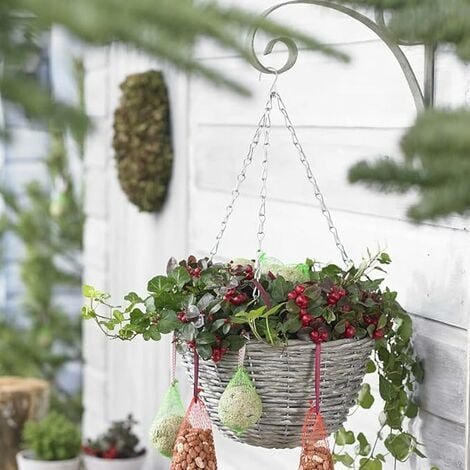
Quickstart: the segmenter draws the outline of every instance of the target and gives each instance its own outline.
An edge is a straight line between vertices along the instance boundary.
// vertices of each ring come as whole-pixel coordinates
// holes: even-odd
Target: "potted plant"
[[[216,390],[223,381],[227,362],[235,365],[237,352],[246,344],[256,348],[257,359],[262,356],[270,359],[250,365],[252,374],[276,381],[281,367],[286,362],[287,373],[292,364],[281,353],[288,348],[298,357],[295,366],[304,368],[297,376],[296,397],[289,396],[293,388],[283,387],[277,415],[271,415],[266,427],[272,430],[275,423],[285,442],[285,427],[282,420],[295,399],[295,409],[308,405],[307,379],[311,376],[312,342],[314,348],[321,347],[327,354],[337,354],[340,360],[329,364],[328,370],[348,364],[350,381],[354,393],[348,392],[347,401],[365,409],[370,409],[374,401],[369,383],[361,383],[365,372],[379,375],[380,395],[384,403],[377,438],[387,450],[392,460],[405,461],[413,455],[423,456],[417,438],[406,430],[409,421],[416,417],[419,409],[415,392],[424,375],[422,363],[415,355],[412,342],[412,319],[396,300],[397,293],[381,286],[384,279],[375,277],[392,261],[385,252],[367,257],[359,266],[350,265],[345,270],[333,264],[323,265],[308,259],[303,263],[287,267],[275,260],[261,259],[258,263],[248,260],[238,260],[227,263],[214,263],[207,258],[198,260],[193,256],[179,263],[173,259],[169,262],[166,276],[160,274],[149,281],[146,295],[141,297],[132,291],[124,297],[127,303],[123,308],[109,305],[109,295],[88,286],[84,286],[84,294],[90,301],[83,309],[84,319],[93,319],[107,336],[129,341],[137,337],[157,341],[165,334],[173,333],[179,351],[184,355],[186,362],[197,355],[203,360],[199,366],[200,379],[211,376],[203,385],[206,394],[211,393],[213,398],[224,389]],[[355,462],[368,468],[381,468],[383,455],[365,440],[363,431],[357,435],[361,445],[351,449],[346,446],[356,446],[356,435],[336,423],[328,428],[334,431],[337,445],[333,458],[350,466]],[[249,437],[255,437],[254,445],[265,446],[270,435],[261,421],[254,430],[236,438],[250,444]],[[303,420],[298,419],[291,427],[291,439],[298,442]],[[212,418],[217,419],[216,400],[211,400],[208,406]],[[343,374],[328,373],[325,380],[342,380]],[[347,410],[338,402],[338,413],[346,420]],[[260,393],[261,399],[271,390],[266,386]],[[101,309],[108,309],[110,314],[103,314]],[[222,360],[224,367],[217,367]],[[288,441],[291,447],[297,443]]]
[[[93,440],[89,438],[83,446],[84,460],[86,470],[138,470],[142,466],[145,459],[146,449],[139,447],[139,439],[135,434],[132,429],[136,422],[130,414],[125,421],[114,421],[107,431]]]
[[[55,412],[51,412],[42,420],[38,422],[32,421],[28,421],[25,426],[23,432],[23,438],[26,449],[18,453],[17,458],[17,462],[19,470],[78,470],[80,465],[80,455],[81,437],[79,429],[65,417]]]

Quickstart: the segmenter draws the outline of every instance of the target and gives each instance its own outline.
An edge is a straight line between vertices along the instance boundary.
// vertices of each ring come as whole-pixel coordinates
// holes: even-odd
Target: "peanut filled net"
[[[321,349],[321,343],[317,343],[315,350],[315,401],[310,407],[306,414],[302,431],[302,450],[300,459],[299,470],[334,470],[333,458],[328,443],[328,432],[324,421],[320,411],[320,379]]]
[[[172,460],[170,470],[217,470],[217,465],[211,420],[204,404],[199,397],[198,381],[199,357],[195,351],[194,364],[194,394],[178,433],[174,447]]]

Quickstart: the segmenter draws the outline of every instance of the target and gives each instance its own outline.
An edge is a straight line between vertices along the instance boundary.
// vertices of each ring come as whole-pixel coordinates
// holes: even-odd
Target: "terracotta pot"
[[[144,455],[138,457],[126,459],[103,459],[88,455],[84,455],[83,459],[85,464],[85,470],[140,470],[142,467],[146,457],[145,453]]]
[[[32,452],[25,450],[27,451],[22,451],[17,454],[17,460],[18,470],[79,470],[80,466],[80,455],[73,459],[57,461],[47,461],[37,460],[32,457]]]

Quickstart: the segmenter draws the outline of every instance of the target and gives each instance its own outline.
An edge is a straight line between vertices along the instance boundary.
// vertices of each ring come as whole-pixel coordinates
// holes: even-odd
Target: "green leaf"
[[[94,287],[85,284],[82,288],[82,293],[84,297],[89,298],[95,298],[96,294],[96,291]]]
[[[180,326],[181,322],[177,317],[175,312],[172,310],[166,310],[166,309],[161,312],[161,317],[158,323],[158,330],[163,334],[167,334],[173,331]]]
[[[165,276],[160,275],[153,278],[148,282],[147,289],[149,292],[154,293],[169,292],[175,285],[175,281]]]
[[[130,319],[132,323],[138,322],[139,321],[144,317],[144,313],[139,309],[138,308],[134,308],[130,313]]]
[[[141,303],[144,301],[134,292],[129,292],[124,298],[125,300],[135,304],[136,303]]]
[[[292,283],[287,282],[282,276],[279,276],[272,282],[270,290],[271,297],[274,303],[280,303],[286,300],[288,292],[293,288]]]
[[[120,323],[124,321],[124,316],[122,312],[116,309],[114,310],[113,311],[113,316],[116,321]]]
[[[347,467],[352,467],[354,463],[354,459],[346,452],[342,454],[333,454],[333,459],[335,463],[339,462],[346,466]]]
[[[391,401],[394,397],[396,395],[394,386],[384,377],[381,374],[379,377],[379,391],[381,396],[383,400],[387,401]]]
[[[367,374],[376,372],[377,368],[373,360],[369,360],[366,366],[366,372]]]
[[[379,263],[384,264],[390,264],[392,260],[388,254],[384,252],[382,252],[378,258]]]
[[[180,330],[181,336],[184,340],[189,341],[191,341],[195,339],[196,333],[196,329],[193,324],[194,323],[185,323]]]
[[[409,433],[405,433],[395,434],[391,433],[384,441],[385,446],[393,456],[398,460],[402,462],[406,461],[409,457],[413,451],[416,445],[416,441],[414,437]]]
[[[234,351],[238,351],[239,350],[245,345],[246,341],[244,338],[239,335],[231,335],[224,339],[228,343],[230,350]]]
[[[284,307],[286,305],[283,303],[281,304],[279,304],[266,311],[262,316],[264,318],[266,318],[272,315],[277,313],[280,309]]]
[[[362,456],[368,456],[370,453],[372,448],[368,441],[366,437],[363,433],[359,433],[357,436],[357,440],[359,445],[357,447],[357,453]]]
[[[377,329],[382,329],[387,325],[388,321],[388,320],[387,316],[383,314],[379,318],[377,326]]]
[[[419,408],[417,404],[411,400],[410,400],[408,404],[406,409],[405,414],[408,418],[413,419],[418,415]]]
[[[151,335],[149,330],[147,330],[142,333],[143,338],[145,341],[149,341],[151,339]]]
[[[210,345],[206,344],[198,344],[196,348],[199,355],[203,360],[207,360],[211,358],[212,354],[212,348]]]
[[[382,462],[377,458],[362,458],[360,461],[360,467],[359,465],[360,470],[382,470]]]
[[[411,317],[408,315],[403,315],[403,317],[401,317],[401,324],[397,331],[398,336],[404,341],[409,341],[412,336],[413,330]]]
[[[169,278],[172,279],[176,283],[177,287],[181,289],[182,287],[192,279],[186,268],[182,266],[179,266],[176,268],[170,273]]]
[[[412,372],[418,383],[422,383],[424,380],[425,375],[424,372],[423,362],[421,361],[416,361],[412,366]]]
[[[361,407],[365,409],[370,409],[372,406],[375,400],[374,396],[371,394],[370,389],[370,385],[366,383],[363,383],[357,398],[357,404]]]
[[[352,431],[346,431],[346,429],[342,426],[335,434],[335,440],[336,444],[341,446],[354,444],[355,443],[355,439],[354,434]]]
[[[159,330],[157,325],[153,324],[149,327],[148,331],[150,335],[150,338],[155,341],[159,341],[161,338],[161,334]]]
[[[216,339],[214,333],[208,332],[201,332],[197,337],[197,344],[211,344],[215,343]]]
[[[219,330],[218,329],[226,324],[226,319],[224,318],[220,319],[218,319],[213,322],[211,328],[212,332],[213,331]]]
[[[225,323],[222,328],[223,335],[224,334],[228,334],[230,332],[231,328],[232,327],[230,323]]]
[[[333,322],[336,318],[336,316],[332,310],[328,308],[327,308],[323,310],[322,315],[328,324],[329,323]]]

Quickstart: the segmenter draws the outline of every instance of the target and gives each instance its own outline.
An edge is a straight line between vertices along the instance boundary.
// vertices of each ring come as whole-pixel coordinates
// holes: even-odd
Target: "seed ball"
[[[174,415],[169,415],[160,420],[158,424],[152,428],[150,438],[155,448],[162,454],[168,457],[171,457],[175,443],[183,418],[182,416]]]
[[[228,387],[221,396],[218,407],[218,412],[221,422],[227,427],[237,433],[242,433],[258,422],[261,417],[262,411],[262,403],[260,398],[256,391],[253,387],[244,385]]]

